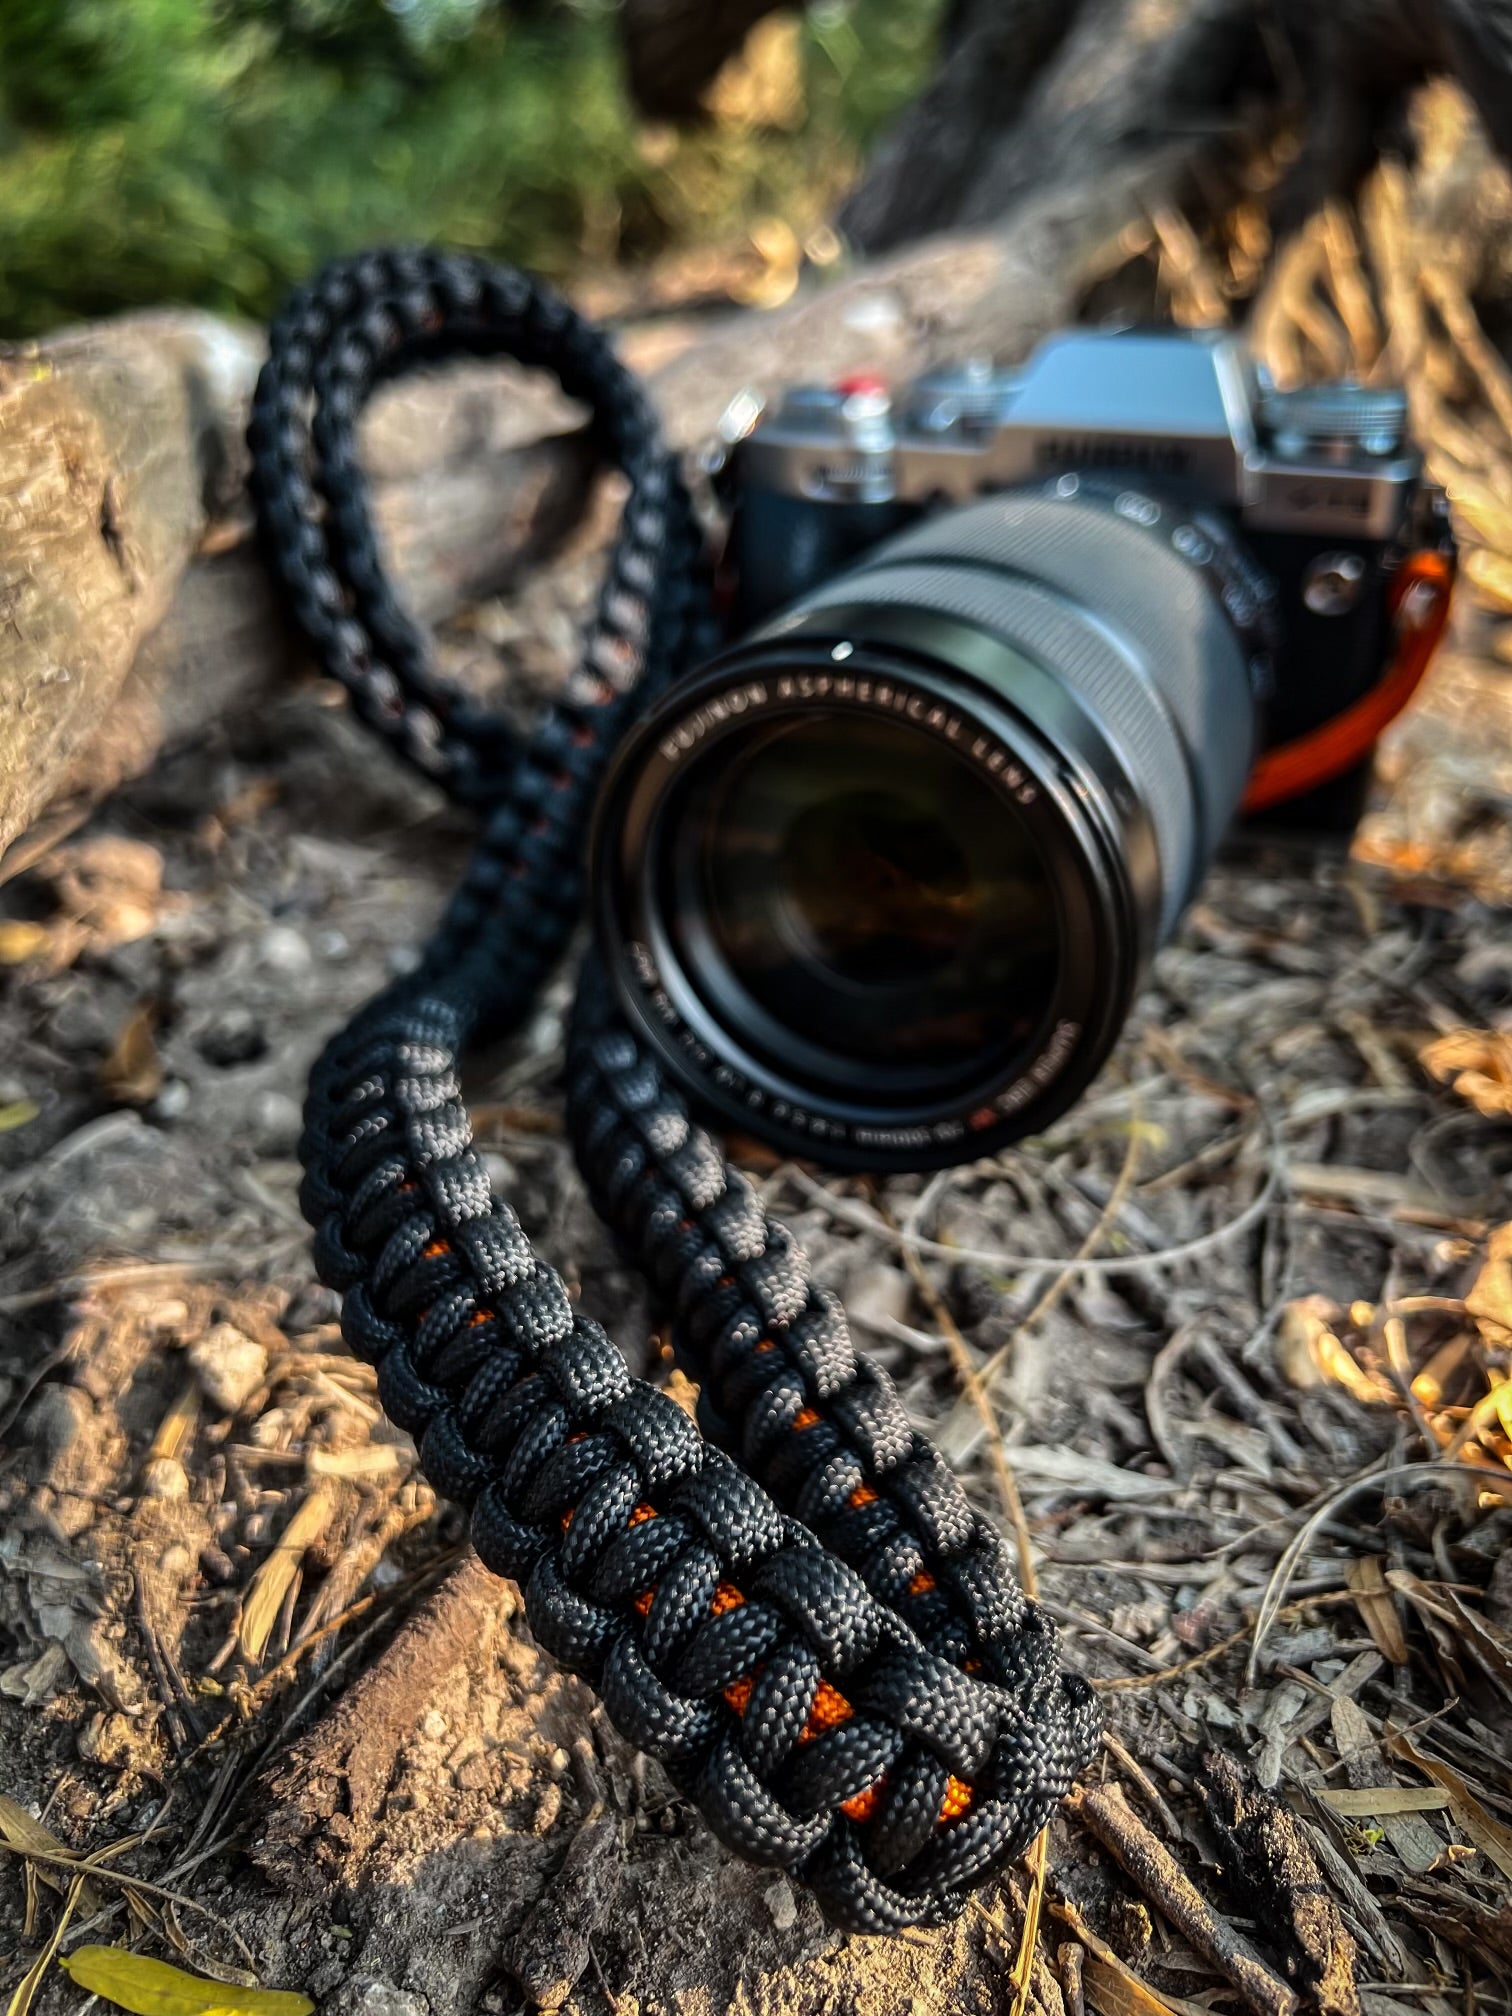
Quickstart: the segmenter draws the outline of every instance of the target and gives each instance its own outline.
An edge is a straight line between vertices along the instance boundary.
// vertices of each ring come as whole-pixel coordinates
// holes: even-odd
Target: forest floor
[[[317,1045],[415,951],[464,858],[464,826],[374,747],[317,685],[294,686],[260,717],[158,766],[0,890],[0,1457],[0,1795],[0,1967],[8,1994],[58,1923],[69,1857],[119,1847],[75,1897],[66,1942],[151,1934],[194,1967],[307,1990],[338,2016],[430,2016],[560,2005],[591,2013],[1011,2011],[1025,1872],[990,1888],[954,1929],[885,1941],[837,1937],[782,1876],[742,1866],[528,1638],[512,1588],[465,1564],[461,1518],[434,1499],[340,1336],[296,1206],[299,1099]],[[1367,2016],[1469,2016],[1512,2009],[1512,1251],[1512,1171],[1512,682],[1462,640],[1393,741],[1355,859],[1243,842],[1213,875],[1096,1087],[1050,1136],[946,1175],[871,1185],[760,1159],[750,1165],[980,1504],[1008,1524],[1004,1477],[1015,1480],[1040,1584],[1073,1663],[1103,1689],[1113,1738],[1089,1778],[1127,1795],[1056,1822],[1031,2006],[1055,2016],[1245,2007],[1285,2016],[1306,1984],[1305,1896],[1249,1886],[1213,1831],[1211,1752],[1237,1759],[1293,1813],[1352,1936]],[[639,1372],[670,1377],[655,1314],[588,1207],[561,1130],[561,981],[518,1042],[480,1065],[469,1093],[494,1182]],[[513,603],[478,611],[451,648],[504,666],[524,695],[560,676],[593,566],[584,553]],[[1236,1990],[1182,1923],[1163,1864],[1126,1876],[1106,1844],[1124,1814],[1170,1848],[1223,1939],[1253,1939],[1270,1971]],[[1421,1052],[1463,1029],[1462,1090],[1434,1081]],[[79,2006],[56,1968],[40,1977],[39,2011]]]

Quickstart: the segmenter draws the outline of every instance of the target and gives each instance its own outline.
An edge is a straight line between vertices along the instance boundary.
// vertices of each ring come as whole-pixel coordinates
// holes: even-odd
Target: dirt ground
[[[1011,2011],[1026,1875],[989,1889],[955,1929],[885,1941],[837,1937],[783,1877],[742,1867],[527,1638],[512,1589],[467,1564],[460,1518],[434,1498],[340,1337],[296,1208],[298,1108],[309,1061],[328,1031],[413,956],[464,856],[465,827],[375,748],[321,688],[293,683],[277,705],[171,761],[44,848],[0,892],[0,1694],[0,1955],[8,1993],[57,1924],[73,1856],[125,1843],[76,1896],[66,1940],[150,1937],[188,1966],[308,1992],[341,2016],[420,2016],[560,2005],[590,2013]],[[1011,1474],[1068,1658],[1105,1690],[1112,1740],[1088,1781],[1126,1794],[1057,1822],[1029,2004],[1049,2016],[1354,2006],[1348,1976],[1318,1985],[1296,1870],[1257,1888],[1214,1829],[1215,1751],[1279,1794],[1321,1870],[1324,1948],[1353,1937],[1367,2016],[1469,2016],[1512,2008],[1512,1360],[1512,1131],[1512,678],[1472,655],[1468,634],[1392,744],[1355,860],[1247,843],[1224,862],[1143,996],[1114,1063],[1056,1132],[985,1164],[877,1187],[758,1160],[758,1174],[924,1425],[995,1517]],[[638,1370],[669,1373],[644,1285],[623,1270],[584,1198],[562,1133],[558,1065],[565,978],[518,1041],[478,1066],[472,1097],[495,1182]],[[504,666],[526,695],[560,673],[583,578],[478,613],[451,648]],[[1165,1865],[1129,1876],[1107,1843],[1128,1810],[1179,1862],[1224,1938],[1257,1946],[1266,1971],[1236,1988],[1186,1931]],[[1423,1047],[1463,1029],[1459,1091],[1429,1076]],[[34,2007],[77,2008],[81,1996],[53,1969]],[[19,1808],[57,1837],[17,1837]]]

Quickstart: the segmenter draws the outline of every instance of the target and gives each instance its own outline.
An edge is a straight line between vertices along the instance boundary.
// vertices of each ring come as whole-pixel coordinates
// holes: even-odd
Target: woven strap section
[[[1098,1719],[1089,1688],[1060,1669],[1052,1625],[1017,1589],[1002,1548],[928,1444],[911,1429],[884,1374],[855,1355],[841,1308],[811,1281],[801,1251],[701,1131],[619,1019],[591,962],[579,990],[569,1049],[569,1125],[594,1201],[672,1309],[678,1353],[701,1385],[699,1425],[630,1371],[491,1191],[472,1143],[458,1075],[468,1044],[519,1022],[564,948],[579,911],[583,831],[605,762],[634,707],[696,660],[707,636],[708,595],[691,505],[644,394],[597,332],[537,281],[469,259],[405,252],[342,262],[302,292],[276,326],[251,426],[255,491],[267,553],[322,664],[398,751],[485,812],[481,845],[416,975],[392,987],[331,1042],[311,1077],[301,1194],[322,1279],[342,1292],[345,1337],[377,1370],[384,1409],[415,1437],[434,1486],[471,1509],[473,1542],[486,1565],[521,1582],[530,1625],[550,1654],[594,1684],[623,1734],[659,1760],[732,1849],[807,1882],[838,1925],[871,1933],[950,1918],[974,1886],[1026,1848],[1092,1751]],[[527,744],[445,684],[386,580],[352,446],[358,409],[374,385],[411,363],[455,352],[508,355],[549,369],[592,410],[604,447],[630,481],[624,520],[577,675]]]

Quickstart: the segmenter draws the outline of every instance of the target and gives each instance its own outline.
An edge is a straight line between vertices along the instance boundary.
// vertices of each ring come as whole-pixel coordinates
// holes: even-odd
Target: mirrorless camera
[[[1148,959],[1171,934],[1236,813],[1288,801],[1333,824],[1355,808],[1377,734],[1419,678],[1446,619],[1454,561],[1442,496],[1425,480],[1400,391],[1342,383],[1278,392],[1230,335],[1068,333],[1049,338],[1017,373],[974,364],[931,374],[895,393],[873,376],[792,391],[769,413],[747,394],[727,414],[721,484],[729,506],[730,646],[657,703],[616,758],[593,838],[596,927],[625,1010],[698,1103],[782,1149],[840,1166],[931,1168],[990,1152],[1061,1114],[1107,1059]]]

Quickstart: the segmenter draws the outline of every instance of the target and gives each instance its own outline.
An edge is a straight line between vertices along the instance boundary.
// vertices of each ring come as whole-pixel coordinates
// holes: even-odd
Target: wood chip
[[[240,1643],[243,1656],[254,1665],[260,1662],[290,1586],[306,1551],[326,1532],[337,1503],[337,1488],[333,1482],[319,1481],[301,1503],[275,1546],[260,1566],[250,1586],[241,1619]]]
[[[1301,1820],[1271,1792],[1258,1785],[1239,1762],[1216,1749],[1204,1754],[1198,1788],[1222,1847],[1225,1879],[1232,1895],[1253,1913],[1282,1955],[1288,1979],[1309,1996],[1323,2016],[1360,2016],[1357,1947],[1322,1876],[1312,1841]]]

